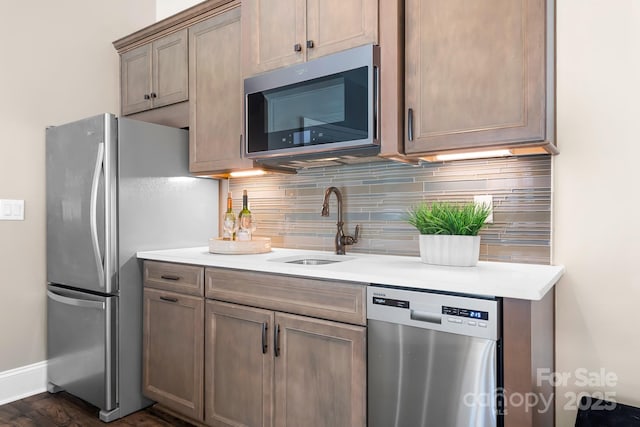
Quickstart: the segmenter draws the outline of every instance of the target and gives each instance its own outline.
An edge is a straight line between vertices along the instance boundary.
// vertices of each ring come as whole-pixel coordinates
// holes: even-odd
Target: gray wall
[[[54,1],[39,0],[35,1],[0,1],[0,39],[5,40],[0,77],[3,100],[0,106],[0,198],[25,200],[25,221],[0,221],[0,352],[0,373],[45,360],[46,316],[45,211],[45,128],[100,113],[119,111],[119,57],[110,42],[152,23],[155,18],[155,0],[114,0],[106,2],[80,0]]]
[[[337,207],[335,197],[331,196],[329,218],[320,216],[324,190],[329,186],[337,186],[343,193],[345,231],[352,235],[356,224],[362,225],[362,238],[358,244],[347,248],[347,252],[362,252],[401,255],[418,255],[418,231],[406,223],[406,210],[422,201],[472,201],[474,195],[489,194],[494,196],[494,222],[482,232],[481,260],[535,263],[550,263],[551,160],[549,156],[460,161],[447,163],[426,163],[421,166],[413,166],[387,161],[301,170],[297,175],[269,175],[257,178],[230,179],[229,187],[233,194],[235,212],[240,211],[242,190],[247,188],[251,208],[257,222],[256,235],[272,237],[273,246],[333,251]]]

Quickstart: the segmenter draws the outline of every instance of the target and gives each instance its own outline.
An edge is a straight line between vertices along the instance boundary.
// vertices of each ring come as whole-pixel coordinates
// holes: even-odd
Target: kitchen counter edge
[[[211,254],[206,247],[195,247],[136,252],[137,258],[156,261],[224,268],[324,279],[375,284],[414,289],[492,297],[501,297],[536,301],[542,299],[555,285],[564,273],[564,266],[480,261],[476,267],[451,267],[430,265],[422,263],[419,257],[350,253],[346,257],[347,261],[322,265],[303,265],[274,261],[282,258],[299,257],[336,257],[332,252],[277,248],[268,253],[239,255]]]

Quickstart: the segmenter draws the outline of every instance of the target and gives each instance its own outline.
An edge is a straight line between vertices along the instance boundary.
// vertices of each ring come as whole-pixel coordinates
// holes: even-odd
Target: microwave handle
[[[374,79],[374,102],[373,121],[374,127],[373,131],[374,133],[373,137],[375,140],[379,140],[379,128],[380,120],[379,122],[380,100],[380,83],[379,68],[376,66],[373,67]]]

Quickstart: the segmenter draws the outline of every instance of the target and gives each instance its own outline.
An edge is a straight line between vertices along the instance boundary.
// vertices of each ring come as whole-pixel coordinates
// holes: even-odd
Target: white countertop
[[[480,262],[474,267],[448,267],[423,264],[419,257],[348,253],[345,257],[346,261],[322,265],[303,265],[272,261],[274,259],[297,257],[333,257],[338,258],[342,257],[329,252],[275,248],[270,253],[245,255],[230,255],[212,254],[208,252],[208,247],[187,248],[138,252],[137,257],[142,259],[236,269],[319,278],[379,284],[458,293],[532,300],[540,300],[556,283],[565,271],[563,266],[491,262]]]

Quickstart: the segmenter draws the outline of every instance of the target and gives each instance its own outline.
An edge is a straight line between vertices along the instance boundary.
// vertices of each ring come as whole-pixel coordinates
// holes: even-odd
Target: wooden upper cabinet
[[[220,14],[214,16],[189,28],[189,99],[190,145],[189,149],[190,163],[190,171],[194,173],[217,172],[225,172],[233,169],[253,167],[253,162],[243,157],[241,136],[242,130],[242,81],[240,47],[240,8],[236,7]]]
[[[152,108],[152,103],[149,95],[151,91],[151,54],[152,50],[151,43],[126,52],[121,55],[121,113],[125,115]]]
[[[515,147],[553,139],[553,93],[547,93],[553,86],[550,49],[552,33],[547,34],[547,0],[483,0],[471,2],[464,0],[406,0],[405,32],[405,151],[408,155],[459,149],[477,149],[499,145]]]
[[[267,0],[246,0],[242,2],[243,12],[242,22],[243,34],[243,71],[245,76],[252,75],[315,58],[321,56],[369,43],[377,44],[378,34],[378,0],[280,0],[276,2]]]
[[[307,40],[313,41],[313,47],[306,50],[308,60],[329,54],[367,44],[376,44],[378,39],[378,0],[307,0]]]
[[[304,47],[306,30],[305,6],[306,0],[242,0],[242,27],[244,42],[242,47],[244,56],[243,71],[244,75],[251,75],[304,61],[306,48]]]
[[[184,29],[176,33],[164,37],[152,43],[153,54],[152,81],[152,89],[151,96],[154,108],[179,102],[184,101],[188,99],[188,63],[187,30]]]
[[[121,56],[121,109],[123,116],[187,100],[188,96],[188,68],[187,29],[179,31],[129,51],[124,52]]]

